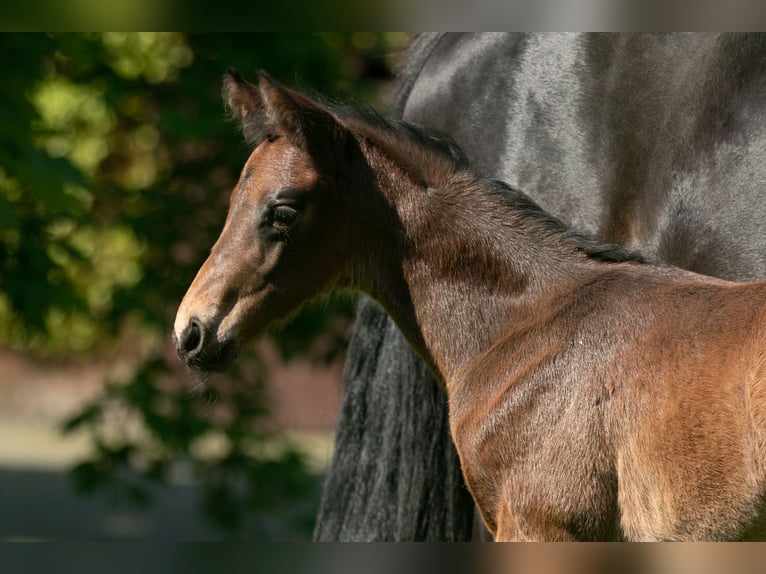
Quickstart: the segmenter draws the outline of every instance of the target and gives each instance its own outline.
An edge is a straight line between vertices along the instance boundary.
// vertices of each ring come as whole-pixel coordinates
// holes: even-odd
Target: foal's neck
[[[488,348],[552,294],[550,286],[574,281],[592,271],[593,265],[585,254],[577,249],[552,219],[538,216],[533,210],[523,210],[502,194],[514,191],[497,189],[494,184],[477,180],[465,172],[448,170],[424,184],[400,168],[376,171],[378,191],[395,214],[394,228],[382,236],[376,249],[384,263],[378,267],[368,289],[387,309],[415,349],[448,381],[468,359]],[[519,195],[530,206],[536,206]]]

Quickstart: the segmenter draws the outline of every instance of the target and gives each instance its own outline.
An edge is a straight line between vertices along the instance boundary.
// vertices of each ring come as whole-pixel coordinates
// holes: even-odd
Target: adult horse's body
[[[548,210],[578,228],[638,249],[650,259],[733,280],[766,277],[766,206],[763,189],[766,182],[766,39],[761,35],[686,35],[452,35],[420,37],[411,51],[403,78],[401,109],[406,119],[449,132],[463,148],[482,174],[504,180],[524,190]],[[472,503],[460,481],[459,466],[447,433],[445,396],[381,311],[370,303],[362,306],[350,352],[344,405],[337,435],[336,452],[327,479],[315,537],[320,540],[470,539]]]
[[[458,148],[434,131],[349,110],[325,107],[262,76],[256,87],[232,73],[226,79],[227,101],[254,147],[232,196],[224,229],[179,307],[174,328],[179,355],[190,365],[208,370],[226,363],[230,350],[314,296],[335,288],[357,288],[373,296],[390,313],[414,350],[443,382],[448,396],[450,429],[469,488],[487,527],[497,540],[728,540],[764,534],[766,513],[766,282],[734,283],[674,268],[649,265],[631,251],[575,233],[519,192],[500,182],[477,178]]]

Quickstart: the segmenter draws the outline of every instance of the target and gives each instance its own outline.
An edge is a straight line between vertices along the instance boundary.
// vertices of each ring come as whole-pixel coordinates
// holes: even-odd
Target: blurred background
[[[285,83],[335,100],[360,101],[386,112],[394,97],[393,74],[410,37],[397,33],[259,34],[99,33],[91,34],[0,34],[3,81],[0,91],[0,540],[72,539],[203,540],[309,540],[323,474],[332,452],[333,431],[339,403],[343,354],[356,302],[349,296],[332,298],[305,308],[298,316],[244,350],[232,370],[202,382],[182,367],[168,341],[176,307],[223,225],[229,194],[249,153],[236,126],[225,121],[220,94],[222,72],[232,65],[251,81],[260,67]]]

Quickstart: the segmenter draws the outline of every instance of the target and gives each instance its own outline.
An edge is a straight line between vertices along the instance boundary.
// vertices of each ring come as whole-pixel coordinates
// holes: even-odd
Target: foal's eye
[[[295,219],[297,215],[297,210],[289,206],[285,205],[276,205],[273,210],[273,218],[274,222],[276,222],[287,225],[291,224]]]

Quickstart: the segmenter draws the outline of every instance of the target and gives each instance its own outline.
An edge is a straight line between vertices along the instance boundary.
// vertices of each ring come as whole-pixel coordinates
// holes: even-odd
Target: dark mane
[[[622,246],[599,240],[574,230],[569,227],[560,220],[543,209],[526,194],[499,180],[485,180],[486,186],[499,201],[521,215],[532,218],[546,230],[553,234],[559,234],[574,245],[576,249],[584,253],[590,258],[605,262],[645,262],[644,257],[637,252],[628,249]]]
[[[401,143],[402,139],[412,144],[418,151],[430,155],[435,154],[445,159],[452,171],[472,171],[467,156],[451,137],[439,131],[397,119],[385,117],[368,107],[335,107],[330,110],[346,125],[352,129],[372,138],[399,162],[412,167],[412,158],[404,156],[396,151],[399,147],[392,142]],[[499,180],[487,180],[482,182],[486,184],[492,194],[498,198],[501,203],[522,214],[533,218],[547,230],[553,233],[561,234],[579,250],[591,258],[605,262],[645,262],[643,256],[622,246],[602,241],[573,230],[535,203],[529,196]]]

